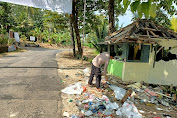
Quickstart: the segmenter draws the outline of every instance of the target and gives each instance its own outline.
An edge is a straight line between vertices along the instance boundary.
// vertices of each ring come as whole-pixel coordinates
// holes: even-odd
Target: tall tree
[[[73,3],[72,10],[72,21],[74,28],[76,36],[77,41],[78,53],[80,55],[82,55],[82,51],[80,37],[78,25],[78,7],[77,6],[78,0],[73,0],[73,1],[72,5]]]
[[[114,0],[109,0],[109,14],[108,12],[109,16],[109,34],[113,33],[116,29],[115,28],[115,24],[114,20],[115,22],[114,15]]]
[[[72,16],[70,16],[70,30],[71,40],[73,48],[73,57],[77,56],[76,55],[75,50],[75,43],[74,36],[73,27],[72,20]]]

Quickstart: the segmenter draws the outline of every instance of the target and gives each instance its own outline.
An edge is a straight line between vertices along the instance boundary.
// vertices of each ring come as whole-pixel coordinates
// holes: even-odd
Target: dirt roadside
[[[58,72],[59,76],[61,76],[61,80],[62,88],[64,88],[68,86],[77,82],[81,82],[83,84],[81,85],[86,85],[88,78],[84,78],[83,75],[78,75],[86,68],[90,68],[90,62],[86,61],[83,62],[83,64],[81,64],[81,60],[74,59],[72,56],[72,52],[63,52],[59,55],[58,54],[57,59],[59,67]],[[163,115],[169,115],[173,118],[175,118],[177,115],[176,111],[173,109],[169,107],[164,106],[160,104],[157,105],[155,104],[140,102],[135,100],[134,103],[137,108],[142,115],[143,117],[148,118],[160,117],[161,118],[165,118],[167,117]],[[62,101],[62,112],[64,116],[66,116],[70,117],[71,115],[75,115],[79,116],[81,113],[80,109],[76,105],[76,99],[83,99],[85,94],[77,95],[70,95],[63,93],[61,93]],[[120,101],[115,100],[114,95],[115,95],[113,91],[109,90],[106,90],[106,91],[102,93],[100,92],[96,92],[96,88],[94,87],[86,87],[86,93],[91,93],[95,94],[95,97],[101,98],[103,94],[104,95],[107,95],[110,99],[111,101],[116,102],[120,105]],[[109,76],[109,78],[110,82],[120,87],[125,88],[129,83],[124,82],[112,76]],[[86,50],[85,56],[87,55],[93,58],[94,56],[93,50],[89,51],[90,50]],[[113,112],[113,117],[116,118],[118,118],[118,116],[114,113]],[[104,79],[101,80],[104,81]]]

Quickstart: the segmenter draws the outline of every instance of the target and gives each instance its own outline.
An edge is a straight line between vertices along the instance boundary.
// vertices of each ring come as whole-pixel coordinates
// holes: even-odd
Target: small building
[[[113,33],[105,38],[104,44],[108,46],[108,53],[117,53],[113,60],[110,60],[108,67],[108,73],[118,77],[124,81],[143,81],[148,83],[166,85],[177,85],[177,60],[176,56],[177,52],[177,33],[173,32],[173,31],[168,29],[161,25],[159,25],[154,22],[150,20],[143,19],[138,20],[127,26]]]

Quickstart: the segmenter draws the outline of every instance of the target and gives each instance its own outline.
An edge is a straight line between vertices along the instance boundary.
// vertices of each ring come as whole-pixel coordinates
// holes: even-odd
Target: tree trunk
[[[72,16],[70,16],[70,30],[71,40],[73,47],[73,56],[75,57],[76,56],[75,51],[75,44],[74,35],[72,21]]]
[[[77,42],[78,52],[80,56],[82,55],[82,51],[80,37],[78,26],[77,21],[78,23],[78,17],[77,12],[78,14],[77,8],[76,4],[77,6],[77,0],[73,0],[72,14],[72,21],[75,31]]]
[[[114,17],[114,0],[109,0],[109,14],[108,12],[109,16],[109,33],[108,31],[109,35],[115,31],[116,31],[115,27],[114,24],[115,26]]]

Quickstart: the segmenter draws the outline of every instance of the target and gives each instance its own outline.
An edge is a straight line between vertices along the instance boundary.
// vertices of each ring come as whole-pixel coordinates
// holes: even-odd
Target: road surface
[[[60,86],[60,79],[57,72],[57,63],[55,59],[57,54],[60,50],[49,49],[37,48],[29,48],[29,51],[14,54],[2,57],[0,57],[0,118],[61,118],[61,112],[62,106],[61,108]]]

